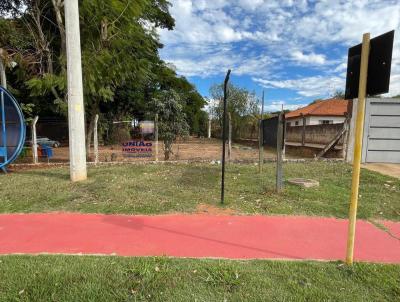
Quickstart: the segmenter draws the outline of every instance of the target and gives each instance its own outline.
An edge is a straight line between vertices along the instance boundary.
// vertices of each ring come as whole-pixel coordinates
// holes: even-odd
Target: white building
[[[287,124],[287,126],[303,126],[303,124],[307,125],[330,124],[335,124],[344,123],[348,112],[349,101],[341,99],[330,99],[326,100],[317,101],[307,106],[288,113],[285,115]]]

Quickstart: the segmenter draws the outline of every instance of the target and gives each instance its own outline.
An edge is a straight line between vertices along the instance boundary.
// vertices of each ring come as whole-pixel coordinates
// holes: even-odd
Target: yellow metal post
[[[353,261],[354,253],[355,231],[356,227],[357,213],[359,190],[360,171],[361,167],[362,145],[364,125],[367,82],[368,66],[370,47],[370,34],[366,32],[363,36],[359,85],[358,100],[356,126],[353,168],[353,172],[351,194],[349,217],[346,264],[352,265]]]

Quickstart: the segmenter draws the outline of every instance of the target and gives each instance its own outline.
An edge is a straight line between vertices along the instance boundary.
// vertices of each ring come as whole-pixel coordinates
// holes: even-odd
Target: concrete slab
[[[400,179],[400,164],[377,163],[369,163],[367,164],[363,164],[362,167],[369,170],[377,172],[382,174]]]

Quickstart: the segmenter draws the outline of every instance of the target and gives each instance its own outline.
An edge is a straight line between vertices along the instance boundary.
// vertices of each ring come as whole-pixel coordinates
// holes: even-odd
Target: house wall
[[[333,124],[340,124],[344,123],[345,119],[345,117],[331,116],[311,116],[309,121],[307,125],[318,125],[320,124],[320,120],[332,120],[333,122]]]
[[[307,116],[305,120],[306,120],[306,125],[318,125],[320,124],[319,120],[332,120],[334,125],[335,124],[339,124],[344,123],[345,119],[345,117],[331,116]],[[298,122],[298,126],[303,126],[303,119],[304,118],[301,117],[297,118],[292,118],[287,120],[287,126],[296,126],[296,122]]]

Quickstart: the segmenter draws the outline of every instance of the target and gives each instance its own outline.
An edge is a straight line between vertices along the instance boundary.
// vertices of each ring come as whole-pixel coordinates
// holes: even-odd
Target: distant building
[[[288,113],[285,115],[287,123],[287,126],[303,126],[303,121],[305,121],[305,125],[334,124],[344,123],[348,112],[349,101],[341,99],[329,99],[325,100],[317,101],[307,106]]]

